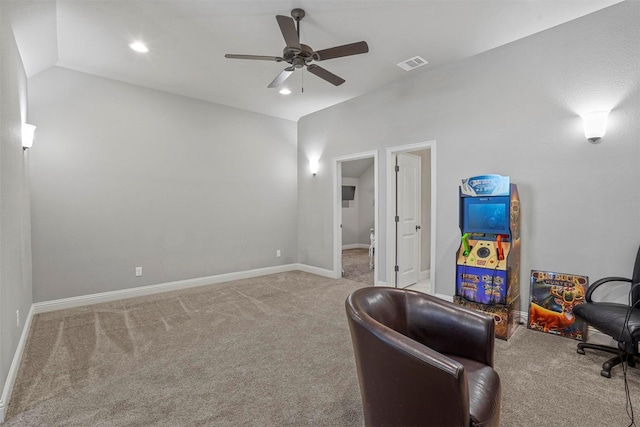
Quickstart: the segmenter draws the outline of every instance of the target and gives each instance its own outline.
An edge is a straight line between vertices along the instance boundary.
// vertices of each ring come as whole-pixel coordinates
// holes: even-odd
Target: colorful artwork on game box
[[[579,275],[558,273],[543,271],[531,270],[529,318],[528,328],[579,340],[583,340],[584,322],[573,315],[573,307],[583,303],[585,294],[588,287],[588,277]]]

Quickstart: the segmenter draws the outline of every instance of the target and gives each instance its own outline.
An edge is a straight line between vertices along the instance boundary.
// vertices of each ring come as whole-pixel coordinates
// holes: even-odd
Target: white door
[[[396,165],[396,227],[396,238],[397,246],[396,253],[397,287],[403,288],[417,283],[419,275],[420,263],[420,194],[421,160],[419,156],[400,152],[397,156]]]

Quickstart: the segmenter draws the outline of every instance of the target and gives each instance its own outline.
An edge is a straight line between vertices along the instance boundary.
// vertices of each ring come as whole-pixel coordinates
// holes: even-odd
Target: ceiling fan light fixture
[[[279,93],[283,95],[288,95],[292,93],[290,89],[286,88],[283,88],[279,90]]]
[[[147,53],[149,50],[147,46],[144,43],[140,41],[136,41],[129,44],[129,47],[133,50],[140,53]]]

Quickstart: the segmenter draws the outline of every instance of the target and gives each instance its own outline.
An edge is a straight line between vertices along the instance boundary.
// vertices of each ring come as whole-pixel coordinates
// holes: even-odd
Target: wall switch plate
[[[135,270],[135,276],[137,277],[141,277],[142,275],[142,267],[136,267]]]
[[[17,327],[20,327],[20,317],[19,310],[16,311],[17,321]]]
[[[279,250],[276,251],[276,256],[279,257],[281,256],[281,251]]]

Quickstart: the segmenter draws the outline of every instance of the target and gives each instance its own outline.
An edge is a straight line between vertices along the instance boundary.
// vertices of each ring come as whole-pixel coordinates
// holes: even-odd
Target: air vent
[[[429,63],[426,60],[419,56],[415,56],[417,57],[414,57],[397,64],[399,67],[406,71],[409,71]]]

